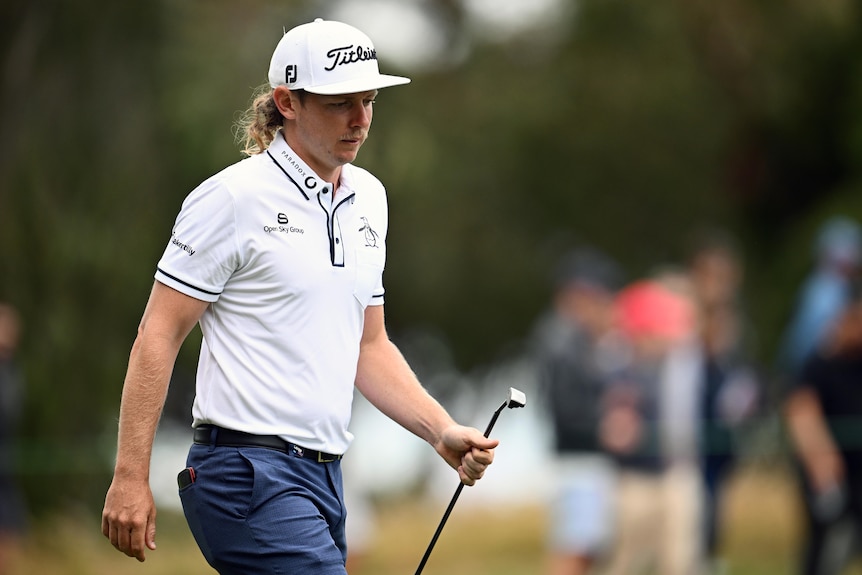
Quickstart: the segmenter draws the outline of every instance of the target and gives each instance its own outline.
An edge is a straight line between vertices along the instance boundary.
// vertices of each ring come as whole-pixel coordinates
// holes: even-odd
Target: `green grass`
[[[9,575],[127,575],[148,573],[162,575],[202,575],[214,573],[203,560],[181,516],[161,512],[158,520],[157,551],[149,552],[147,561],[142,564],[115,551],[100,534],[99,517],[70,514],[43,521],[34,526]],[[724,534],[727,575],[785,575],[793,573],[799,538],[798,519],[799,509],[792,481],[780,470],[748,470],[734,478],[728,493]],[[429,575],[529,575],[543,573],[543,547],[546,511],[536,507],[477,510],[467,504],[454,510],[423,573]],[[426,502],[401,501],[379,506],[378,530],[368,553],[350,575],[405,575],[414,573],[445,507]],[[847,574],[862,575],[862,569],[855,565]]]

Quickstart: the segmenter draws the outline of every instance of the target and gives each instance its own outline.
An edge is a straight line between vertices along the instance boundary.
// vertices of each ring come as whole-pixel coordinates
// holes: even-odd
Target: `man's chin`
[[[356,149],[342,152],[337,155],[337,158],[342,165],[354,162],[358,154],[359,148],[357,147]]]

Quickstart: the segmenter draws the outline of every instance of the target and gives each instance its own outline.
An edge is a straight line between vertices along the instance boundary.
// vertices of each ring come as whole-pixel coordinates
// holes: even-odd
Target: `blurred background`
[[[8,308],[9,338],[0,340],[1,493],[11,494],[0,517],[0,573],[210,573],[183,524],[174,482],[188,444],[189,407],[200,335],[196,330],[181,352],[157,443],[152,480],[161,506],[159,548],[143,566],[118,554],[100,534],[100,512],[112,471],[119,400],[128,355],[155,270],[182,201],[200,181],[241,157],[232,127],[256,87],[265,82],[270,55],[283,30],[318,17],[342,20],[363,29],[376,44],[382,71],[410,76],[412,84],[379,95],[373,128],[357,162],[385,182],[390,204],[386,301],[388,329],[431,392],[462,422],[483,428],[511,385],[528,393],[528,408],[503,414],[494,432],[503,442],[487,479],[463,493],[425,573],[545,573],[559,479],[553,405],[535,333],[559,300],[561,257],[587,246],[614,261],[620,277],[614,296],[644,280],[661,285],[689,311],[685,325],[669,328],[671,313],[661,307],[647,323],[663,340],[662,362],[676,344],[698,340],[708,315],[697,284],[695,251],[707,235],[730,247],[734,270],[714,281],[733,292],[734,342],[743,346],[749,386],[734,387],[735,413],[726,443],[709,447],[698,430],[710,417],[658,401],[649,426],[670,423],[671,439],[647,450],[667,465],[669,444],[689,438],[686,459],[699,478],[709,454],[732,455],[735,464],[722,485],[718,544],[695,536],[698,573],[801,573],[811,533],[797,443],[788,431],[787,398],[799,387],[801,351],[787,351],[807,287],[827,259],[840,258],[842,278],[851,278],[859,261],[857,221],[862,221],[862,9],[855,1],[689,0],[353,0],[70,2],[32,0],[0,6],[0,299]],[[428,447],[378,415],[358,396],[354,424],[357,439],[345,464],[352,498],[354,574],[413,572],[458,481]],[[624,393],[594,398],[597,426],[626,420]],[[626,446],[612,441],[598,449],[615,462]],[[709,386],[691,385],[691,405],[699,405]],[[672,573],[660,567],[619,571]],[[701,510],[695,533],[707,532]],[[850,443],[862,441],[851,424]],[[858,393],[848,404],[862,409]]]

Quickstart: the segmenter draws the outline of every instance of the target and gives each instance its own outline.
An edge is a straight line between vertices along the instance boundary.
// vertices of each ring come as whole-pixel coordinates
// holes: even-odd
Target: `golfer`
[[[346,544],[341,459],[353,439],[348,430],[354,387],[390,418],[429,443],[467,485],[475,484],[492,460],[497,441],[485,438],[479,430],[458,425],[423,388],[385,331],[383,282],[388,220],[385,188],[372,174],[351,164],[368,135],[377,89],[408,83],[410,79],[379,74],[375,50],[367,35],[343,23],[319,20],[290,29],[280,40],[271,59],[268,84],[255,99],[244,123],[248,157],[202,182],[184,201],[155,274],[155,281],[130,356],[120,407],[117,461],[102,515],[102,532],[118,550],[143,562],[146,551],[155,549],[156,513],[149,483],[151,448],[178,349],[196,323],[203,333],[193,408],[193,440],[185,468],[179,475],[180,495],[189,527],[208,562],[221,574],[345,574]],[[380,438],[379,450],[389,450],[385,438]]]

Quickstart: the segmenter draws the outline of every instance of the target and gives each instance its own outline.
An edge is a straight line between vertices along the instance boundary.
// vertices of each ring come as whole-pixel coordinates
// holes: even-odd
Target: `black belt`
[[[321,463],[333,462],[341,459],[342,455],[330,454],[307,448],[288,442],[277,436],[271,435],[257,435],[231,430],[207,424],[197,426],[194,431],[194,443],[198,444],[237,447],[257,447],[277,450],[298,457],[314,460]]]

